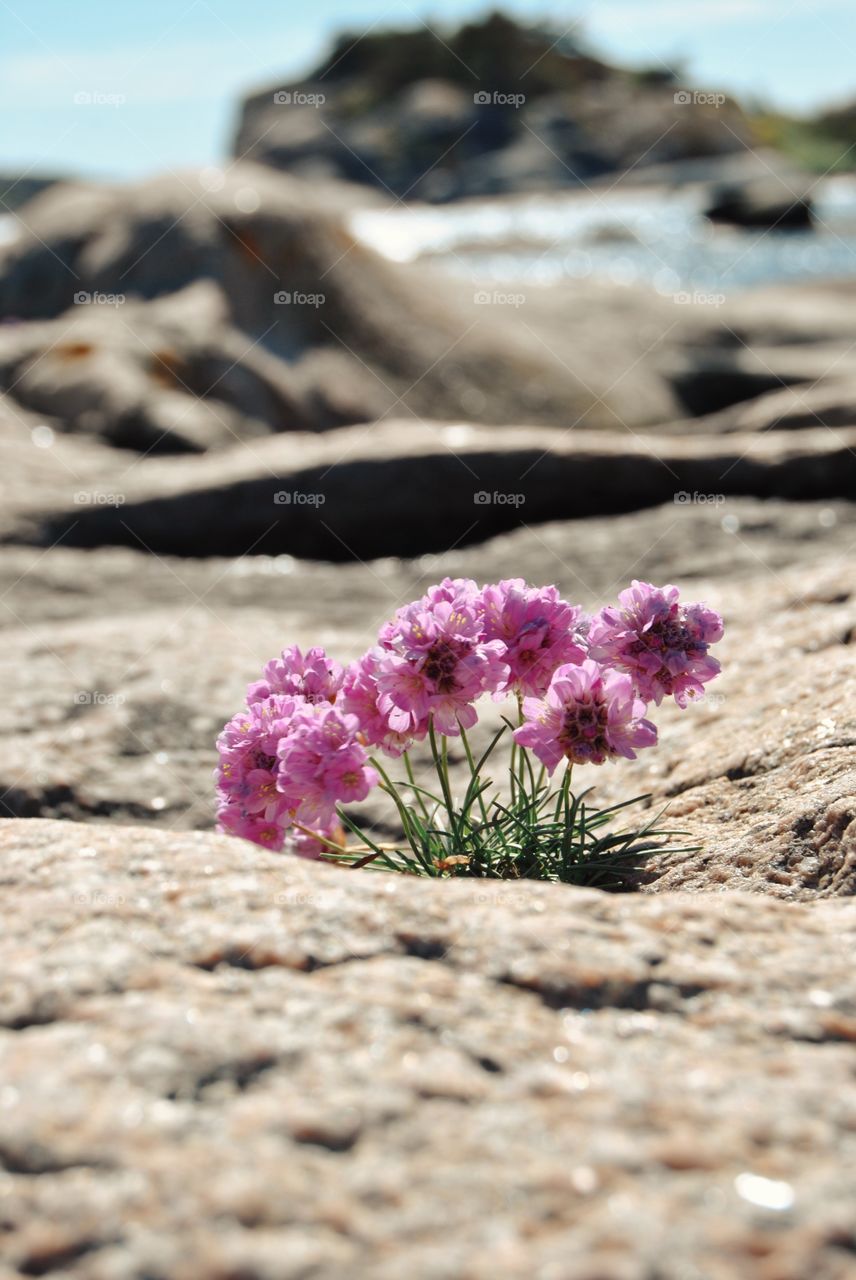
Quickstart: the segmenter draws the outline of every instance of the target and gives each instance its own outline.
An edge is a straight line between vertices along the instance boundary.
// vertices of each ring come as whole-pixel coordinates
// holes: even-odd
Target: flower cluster
[[[515,750],[532,752],[549,774],[562,762],[601,764],[656,744],[657,730],[646,713],[669,696],[682,708],[720,671],[708,649],[722,636],[722,618],[703,604],[681,604],[677,588],[636,581],[592,618],[560,597],[554,586],[535,588],[516,577],[480,588],[473,580],[447,578],[401,609],[380,630],[375,646],[344,670],[319,647],[302,654],[295,645],[265,666],[263,679],[248,686],[246,709],[227,723],[218,740],[217,784],[219,828],[278,850],[289,836],[300,854],[318,856],[343,844],[340,806],[361,801],[387,775],[370,761],[367,748],[398,758],[429,736],[436,761],[436,739],[463,736],[477,721],[476,702],[485,695],[516,700]]]
[[[369,766],[364,746],[358,739],[359,718],[332,706],[342,680],[342,670],[319,649],[310,650],[305,659],[295,646],[266,667],[266,681],[249,685],[247,708],[227,722],[217,741],[220,760],[216,773],[219,828],[274,849],[282,848],[287,830],[293,830],[298,851],[316,857],[325,846],[316,836],[328,837],[338,830],[337,804],[362,800],[379,779],[375,770]],[[271,684],[293,692],[268,692]]]
[[[656,727],[645,718],[646,704],[636,695],[631,678],[587,659],[577,666],[569,664],[558,668],[543,699],[525,698],[523,705],[525,722],[513,735],[519,745],[531,748],[542,764],[552,773],[563,757],[571,763],[598,764],[617,757],[635,758],[635,749],[654,745],[657,739]]]
[[[703,685],[719,673],[721,664],[708,653],[710,645],[723,637],[722,617],[702,604],[680,605],[677,587],[670,585],[660,588],[634,580],[631,587],[619,593],[619,608],[605,607],[593,620],[588,633],[589,652],[594,659],[629,674],[642,698],[659,705],[665,696],[673,696],[680,707],[703,693]]]

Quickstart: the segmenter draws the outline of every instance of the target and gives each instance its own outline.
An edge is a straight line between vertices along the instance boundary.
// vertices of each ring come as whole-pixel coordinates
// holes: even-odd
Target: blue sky
[[[343,28],[358,31],[372,26],[450,23],[493,6],[467,0],[391,3],[375,0],[203,0],[0,0],[0,170],[69,171],[101,176],[136,176],[168,168],[214,164],[227,153],[237,100],[243,91],[283,76],[299,74],[318,57],[332,33]],[[797,111],[856,96],[856,0],[564,0],[508,0],[503,7],[526,17],[552,19],[561,29],[578,22],[596,48],[615,60],[635,64],[685,59],[691,85],[765,99]],[[88,95],[95,101],[75,103],[75,96]]]

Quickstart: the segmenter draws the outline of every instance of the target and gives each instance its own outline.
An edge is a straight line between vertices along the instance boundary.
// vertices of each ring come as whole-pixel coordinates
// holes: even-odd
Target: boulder
[[[743,344],[757,345],[763,348],[796,346],[852,344],[856,336],[853,305],[854,287],[852,279],[781,283],[726,296],[716,315],[708,321],[708,332],[712,335],[718,331],[720,345],[735,348]]]
[[[197,457],[149,459],[123,471],[120,504],[95,500],[87,507],[46,508],[37,490],[31,495],[30,508],[1,539],[48,545],[61,538],[66,546],[140,545],[155,553],[189,556],[272,554],[339,560],[437,552],[456,544],[476,542],[517,526],[628,511],[669,501],[673,506],[715,504],[737,495],[815,500],[850,497],[856,485],[856,431],[823,429],[714,436],[633,434],[506,427],[502,433],[473,424],[389,421],[312,435],[289,433]]]
[[[279,375],[266,368],[265,377],[281,381],[291,374],[315,408],[318,425],[393,415],[468,416],[495,424],[525,420],[550,423],[583,418],[592,426],[618,425],[621,419],[609,399],[609,385],[634,361],[617,355],[606,379],[589,386],[586,372],[509,320],[511,308],[476,306],[461,314],[457,289],[434,270],[390,263],[356,240],[344,223],[352,202],[347,187],[317,188],[258,165],[235,164],[227,172],[174,174],[127,187],[55,188],[33,201],[15,239],[0,248],[0,315],[26,321],[64,316],[81,296],[98,301],[119,334],[127,311],[110,300],[152,302],[206,280],[223,295],[224,324],[241,333],[242,350],[230,333],[222,337],[230,356],[202,386],[205,390],[237,359],[233,380],[238,381],[268,353],[291,367]],[[331,368],[343,382],[343,392],[329,388]],[[133,325],[145,334],[144,308]],[[98,398],[101,380],[87,395]]]
[[[117,452],[92,438],[71,438],[57,432],[42,418],[23,409],[8,396],[0,395],[0,540],[7,537],[15,538],[23,527],[41,519],[50,510],[78,511],[98,494],[103,502],[108,494],[118,495],[124,467],[117,468]],[[132,456],[119,454],[126,460],[128,466]]]
[[[727,223],[746,228],[785,231],[810,229],[814,223],[811,187],[804,176],[770,172],[742,183],[719,185],[712,190],[704,212],[711,221]]]
[[[22,173],[5,172],[0,174],[0,199],[3,214],[16,211],[36,196],[53,185],[68,180],[58,175],[38,176],[26,171]]]
[[[97,301],[99,295],[81,294],[79,303],[55,320],[0,327],[0,388],[11,391],[19,404],[61,431],[87,434],[121,448],[148,454],[204,451],[279,431],[304,430],[332,425],[287,366],[230,327],[221,295],[212,285],[202,282],[146,305],[117,296],[112,303]]]
[[[783,389],[795,388],[794,399],[798,399],[804,388],[809,391],[855,373],[851,340],[825,343],[767,347],[755,342],[750,344],[729,340],[732,336],[726,332],[725,340],[718,344],[711,343],[707,333],[699,343],[689,340],[678,358],[671,380],[676,394],[686,412],[699,417],[758,400]]]
[[[829,401],[841,394],[841,385],[856,380],[854,356],[853,287],[849,280],[778,285],[737,294],[699,295],[697,305],[683,306],[680,327],[674,330],[672,344],[661,353],[660,372],[669,381],[684,411],[706,421],[690,425],[689,430],[719,430],[754,429],[756,402],[759,418],[771,425],[775,420],[765,407]],[[818,426],[817,419],[786,414],[781,426]],[[770,398],[779,391],[783,393],[776,402]]]
[[[856,381],[849,373],[836,377],[834,371],[830,376],[814,384],[808,383],[772,390],[748,401],[739,402],[720,412],[682,424],[675,424],[670,428],[715,433],[777,431],[802,431],[823,427],[848,431],[856,424]]]
[[[373,1276],[376,1280],[563,1276],[569,1280],[755,1276],[845,1278],[856,1243],[852,1212],[856,1172],[856,1085],[854,1081],[856,906],[851,902],[784,903],[749,895],[625,897],[523,882],[491,888],[343,871],[268,853],[226,837],[30,820],[1,826],[4,989],[0,998],[0,1146],[6,1274],[216,1280],[239,1275],[265,1280]]]

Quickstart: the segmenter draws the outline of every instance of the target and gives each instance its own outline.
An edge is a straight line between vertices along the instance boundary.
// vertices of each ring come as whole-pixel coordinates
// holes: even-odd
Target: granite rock
[[[323,416],[340,421],[404,414],[416,417],[466,414],[491,424],[521,421],[555,422],[586,415],[593,425],[615,425],[619,418],[609,402],[609,385],[633,363],[620,349],[609,376],[590,389],[566,359],[509,321],[508,308],[475,306],[461,312],[457,289],[438,271],[390,262],[357,240],[346,222],[356,203],[348,186],[309,184],[259,165],[239,163],[224,171],[173,174],[126,186],[55,187],[28,204],[12,238],[0,248],[0,316],[19,322],[55,319],[71,311],[78,296],[99,299],[120,333],[124,303],[113,308],[106,298],[146,304],[203,282],[220,293],[227,328],[221,341],[234,343],[230,329],[244,337],[243,350],[232,357],[252,368],[254,347],[289,366],[280,376],[306,382]],[[345,384],[342,393],[330,389],[331,373]]]
[[[629,897],[525,883],[485,890],[466,882],[429,882],[321,867],[209,834],[21,820],[0,825],[0,893],[6,926],[0,948],[0,1196],[6,1276],[54,1275],[92,1280],[336,1279],[342,1277],[508,1280],[734,1280],[847,1280],[856,1250],[852,1208],[856,1184],[856,1083],[854,1079],[856,906],[842,900],[793,905],[747,895]]]
[[[285,643],[323,644],[342,661],[358,656],[397,607],[449,572],[491,582],[517,572],[536,582],[556,581],[564,594],[591,609],[611,599],[633,576],[678,583],[689,599],[706,599],[725,614],[724,673],[702,702],[682,713],[665,706],[656,714],[662,737],[657,751],[579,779],[597,785],[596,803],[651,793],[650,809],[669,805],[668,823],[702,848],[695,854],[651,854],[630,884],[650,893],[676,886],[718,892],[724,885],[792,899],[851,895],[856,887],[856,736],[853,670],[856,596],[852,551],[856,534],[852,507],[730,501],[721,505],[677,504],[627,516],[523,528],[478,546],[418,558],[337,565],[305,562],[286,556],[187,561],[118,548],[90,551],[5,549],[0,564],[4,643],[0,669],[8,694],[0,706],[0,790],[7,815],[144,821],[172,827],[203,827],[212,824],[213,741],[222,723],[240,706],[245,686]],[[366,812],[383,829],[391,829],[392,814],[378,803]]]
[[[434,553],[456,545],[478,542],[518,526],[617,513],[660,504],[718,506],[733,496],[824,499],[847,498],[856,490],[856,427],[723,434],[643,434],[509,426],[501,431],[468,423],[394,420],[319,433],[289,432],[190,457],[134,459],[115,471],[110,491],[121,495],[119,503],[94,499],[81,507],[67,486],[65,504],[46,503],[40,486],[15,500],[21,513],[0,538],[49,546],[61,539],[68,546],[126,545],[184,557],[268,554],[339,560]]]

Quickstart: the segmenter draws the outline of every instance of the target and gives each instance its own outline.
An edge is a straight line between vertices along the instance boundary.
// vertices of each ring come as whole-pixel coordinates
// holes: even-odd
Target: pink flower
[[[630,675],[639,694],[645,700],[660,704],[664,697],[673,695],[680,708],[703,692],[703,686],[720,672],[720,663],[708,654],[709,646],[722,638],[723,624],[720,615],[702,604],[680,605],[676,586],[655,587],[651,584],[634,580],[631,586],[619,594],[619,607],[605,607],[592,621],[589,632],[589,651],[592,657]]]
[[[496,698],[514,690],[525,695],[544,696],[555,669],[566,663],[579,663],[585,659],[585,651],[580,647],[578,630],[583,618],[581,609],[562,600],[555,587],[529,588],[521,577],[485,587],[481,595],[483,610],[483,635],[486,640],[500,640],[504,647],[503,657],[511,670],[508,679],[497,691]]]
[[[379,780],[377,772],[368,765],[366,753],[358,739],[359,723],[356,717],[325,704],[307,705],[303,715],[296,719],[291,730],[279,742],[277,752],[279,764],[277,786],[286,803],[296,814],[295,821],[314,830],[326,827],[333,821],[338,803],[353,803],[363,800]]]
[[[420,608],[429,612],[442,603],[459,606],[465,610],[473,608],[480,612],[481,606],[478,584],[473,580],[464,578],[454,579],[446,577],[441,583],[433,585],[420,599],[399,609],[393,619],[382,626],[379,635],[379,643],[386,648],[395,648],[397,643],[399,620],[405,616]]]
[[[300,699],[286,696],[274,696],[263,702],[255,703],[232,718],[220,733],[217,744],[220,760],[215,774],[219,806],[218,816],[220,828],[274,848],[281,848],[285,830],[292,824],[292,815],[288,801],[277,791],[278,747],[282,738],[293,730],[295,719],[302,715],[307,704]],[[269,831],[279,832],[278,838],[268,835]]]
[[[345,672],[341,702],[344,711],[356,716],[359,722],[361,736],[368,745],[378,747],[391,757],[398,757],[412,745],[416,737],[392,730],[386,717],[381,714],[378,707],[379,689],[377,679],[379,664],[385,656],[382,650],[374,649],[365,654],[360,660],[351,664]]]
[[[359,723],[355,716],[341,713],[328,702],[311,703],[297,696],[274,695],[262,702],[256,702],[228,722],[217,741],[221,761],[216,772],[219,828],[277,849],[282,848],[286,832],[297,826],[325,833],[336,826],[336,804],[361,801],[378,781],[376,771],[368,767],[366,752],[357,738]],[[309,838],[297,841],[298,851],[307,853],[315,842]]]
[[[285,828],[279,823],[265,820],[255,815],[247,815],[239,805],[227,804],[220,807],[218,811],[218,830],[244,838],[275,851],[282,850],[285,836]]]
[[[502,657],[504,646],[501,641],[486,641],[482,635],[482,608],[476,585],[470,580],[445,580],[417,601],[399,610],[394,619],[382,628],[372,676],[378,687],[377,709],[393,733],[406,737],[423,738],[431,720],[442,734],[457,736],[460,722],[467,729],[477,721],[473,704],[484,692],[492,692],[508,679],[508,668]]]
[[[531,749],[551,774],[563,757],[572,763],[601,763],[616,757],[635,758],[635,750],[654,745],[657,737],[656,728],[645,717],[646,705],[637,697],[630,677],[599,666],[597,662],[587,659],[579,665],[567,664],[556,670],[544,699],[526,698],[523,705],[525,723],[514,732],[514,739],[520,745]]]
[[[296,828],[289,833],[297,856],[315,860],[335,853],[325,841],[329,841],[341,847],[345,847],[345,834],[337,819],[321,827],[317,826],[313,828],[319,838]]]
[[[251,684],[247,691],[247,702],[252,704],[262,701],[275,694],[287,694],[301,697],[312,703],[334,702],[342,683],[343,673],[341,666],[330,658],[322,647],[312,647],[304,656],[298,646],[294,645],[283,650],[280,658],[269,661],[264,668],[264,679]]]

